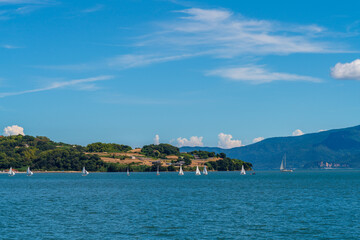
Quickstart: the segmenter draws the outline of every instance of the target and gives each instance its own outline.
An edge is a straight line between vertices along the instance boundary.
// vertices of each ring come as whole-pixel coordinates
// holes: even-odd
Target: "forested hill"
[[[180,148],[181,152],[188,152],[196,150],[201,150],[219,153],[220,152],[226,153],[229,157],[242,159],[243,161],[252,162],[255,169],[279,169],[282,157],[286,152],[288,163],[288,167],[295,168],[318,168],[325,167],[327,162],[332,167],[339,168],[343,167],[360,168],[360,125],[354,127],[325,131],[293,137],[279,137],[266,139],[260,142],[242,147],[227,149],[203,147],[186,147]]]
[[[109,152],[124,151],[131,149],[131,147],[124,145],[98,143],[90,144],[86,147],[55,142],[46,137],[37,136],[39,137],[17,135],[6,137],[0,136],[0,169],[7,169],[11,167],[22,170],[29,166],[33,169],[40,170],[68,170],[79,171],[84,165],[90,171],[106,171],[108,166],[95,154],[84,154],[87,152],[91,152],[96,151],[100,152],[109,151]]]

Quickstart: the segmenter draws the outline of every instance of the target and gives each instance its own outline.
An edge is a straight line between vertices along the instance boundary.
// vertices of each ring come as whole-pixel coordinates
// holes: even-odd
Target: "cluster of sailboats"
[[[205,165],[201,174],[201,172],[198,166],[196,168],[195,175],[208,175],[208,172],[206,167]],[[81,172],[83,177],[84,176],[87,176],[89,173],[85,168],[84,166]],[[9,176],[15,176],[15,172],[13,170],[11,166],[8,173]],[[32,176],[33,174],[33,173],[30,169],[30,167],[28,167],[26,173],[27,176]],[[242,165],[242,168],[240,174],[242,175],[246,175],[246,172],[244,168],[244,165]],[[184,172],[181,164],[179,172],[178,176],[179,175],[184,175]],[[157,170],[156,175],[159,176],[160,174],[159,166],[157,166]],[[128,167],[127,170],[127,176],[130,176],[130,172]]]
[[[195,175],[208,175],[207,167],[205,165],[202,172],[202,174],[198,166],[196,168]],[[184,176],[184,172],[181,164],[180,167],[178,175],[182,176],[183,174]],[[246,172],[244,168],[244,165],[242,165],[242,168],[240,174],[242,175],[246,175]],[[160,175],[159,166],[158,164],[157,169],[156,175],[158,176]],[[127,176],[130,176],[130,172],[128,167],[127,170]]]
[[[13,170],[11,166],[8,173],[9,176],[15,176],[16,173]],[[33,172],[30,169],[30,167],[28,167],[26,173],[27,176],[33,176]],[[86,167],[83,167],[82,172],[82,176],[86,176],[90,173],[84,168]]]
[[[200,175],[204,174],[202,175],[208,175],[208,172],[206,166],[204,166],[202,173],[202,174],[201,173],[199,167],[197,166],[196,168],[195,175]],[[244,168],[244,165],[242,165],[242,168],[240,174],[242,175],[246,175],[246,172]],[[184,175],[184,170],[183,172],[182,166],[180,166],[179,175]]]
[[[15,176],[15,174],[16,174],[13,170],[11,166],[8,173],[9,176]],[[33,174],[33,173],[28,166],[26,173],[27,176],[32,176]]]

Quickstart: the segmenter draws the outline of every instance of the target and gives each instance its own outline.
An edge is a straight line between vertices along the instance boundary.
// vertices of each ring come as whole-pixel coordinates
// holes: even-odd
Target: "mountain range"
[[[231,158],[235,158],[252,163],[255,169],[279,169],[283,157],[286,153],[287,159],[287,168],[301,168],[305,169],[314,168],[360,168],[360,126],[330,130],[298,136],[278,137],[269,138],[257,143],[230,149],[224,149],[216,147],[181,147],[180,152],[189,152],[195,150],[200,150],[218,153],[224,153]]]

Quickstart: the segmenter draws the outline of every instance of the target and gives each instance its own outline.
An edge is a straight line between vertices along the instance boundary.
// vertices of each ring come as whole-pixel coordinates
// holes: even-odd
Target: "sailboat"
[[[15,173],[12,169],[12,167],[10,167],[8,174],[10,176],[14,176],[15,174]]]
[[[201,175],[201,173],[198,166],[197,166],[195,175]]]
[[[280,167],[280,171],[283,172],[293,172],[293,170],[291,169],[287,169],[286,166],[286,154],[284,154]]]
[[[204,175],[208,175],[208,172],[206,168],[206,164],[203,169],[203,173]]]
[[[244,165],[242,165],[241,173],[239,174],[244,175],[246,175],[246,172],[244,168]]]
[[[157,174],[155,175],[159,176],[160,175],[159,170],[159,164],[157,167]]]
[[[30,169],[30,167],[28,167],[26,172],[27,176],[32,176],[33,174],[33,173]]]
[[[82,176],[86,176],[90,173],[84,168],[86,167],[83,167],[82,172]]]
[[[180,165],[179,175],[184,175],[183,168],[182,170],[182,165]]]
[[[130,176],[129,167],[127,169],[127,176]]]

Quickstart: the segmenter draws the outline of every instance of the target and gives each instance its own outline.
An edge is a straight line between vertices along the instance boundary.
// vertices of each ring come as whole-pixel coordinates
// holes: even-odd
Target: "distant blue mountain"
[[[182,152],[189,152],[195,150],[201,150],[219,153],[223,152],[228,156],[232,158],[237,158],[252,163],[255,169],[279,169],[283,155],[286,153],[287,157],[288,168],[317,168],[325,166],[326,162],[334,167],[343,167],[360,168],[360,125],[354,127],[324,131],[316,133],[306,134],[301,136],[279,137],[269,138],[257,143],[241,147],[229,149],[223,149],[215,147],[184,147],[179,150]]]

